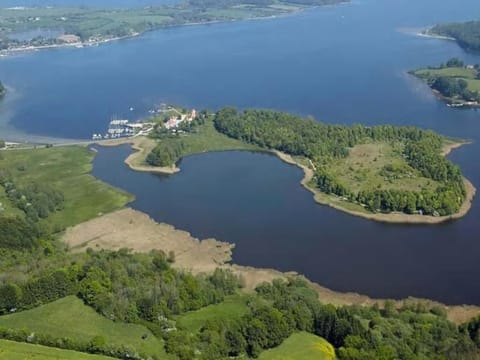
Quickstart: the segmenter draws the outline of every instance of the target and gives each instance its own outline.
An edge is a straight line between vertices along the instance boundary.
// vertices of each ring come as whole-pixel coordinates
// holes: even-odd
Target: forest
[[[480,21],[472,21],[460,23],[454,23],[440,24],[433,27],[427,32],[429,33],[454,38],[458,43],[459,45],[468,50],[476,51],[480,50]]]
[[[228,270],[218,269],[210,275],[194,275],[172,268],[175,258],[160,251],[153,251],[147,254],[134,254],[125,249],[114,252],[105,251],[95,252],[90,250],[82,254],[68,254],[59,250],[46,261],[19,280],[14,267],[5,269],[0,288],[0,312],[5,314],[14,312],[19,314],[26,309],[37,307],[68,296],[75,296],[97,311],[100,316],[119,322],[143,325],[164,342],[165,352],[178,359],[220,359],[242,357],[256,358],[266,349],[275,348],[292,334],[300,331],[312,333],[325,339],[335,347],[338,358],[351,360],[396,359],[476,359],[480,355],[479,338],[479,318],[459,327],[447,320],[444,308],[437,306],[427,306],[420,302],[406,301],[399,307],[387,300],[382,307],[323,305],[316,292],[303,279],[278,280],[260,285],[248,296],[244,315],[220,319],[213,317],[203,322],[198,331],[192,331],[176,321],[178,317],[211,304],[221,304],[227,296],[241,291],[242,280]],[[27,328],[6,328],[0,325],[0,338],[112,356],[124,359],[161,359],[150,354],[143,354],[130,346],[112,346],[100,334],[87,341],[67,337],[57,338],[45,333],[33,333]]]
[[[6,91],[6,90],[2,82],[0,82],[0,97],[3,97]]]
[[[445,139],[436,133],[412,127],[397,127],[388,125],[371,127],[359,125],[348,126],[324,124],[313,120],[307,120],[297,116],[280,112],[267,110],[245,110],[240,112],[233,108],[224,108],[215,114],[215,126],[218,131],[236,139],[255,144],[266,149],[274,149],[295,156],[309,158],[316,166],[314,185],[323,192],[339,196],[362,205],[371,212],[390,212],[395,211],[410,214],[418,214],[440,216],[449,215],[458,211],[466,196],[463,179],[459,168],[439,154]],[[441,185],[436,189],[424,188],[420,191],[415,191],[386,188],[372,189],[359,192],[353,191],[339,180],[331,171],[332,165],[349,156],[350,149],[359,144],[385,142],[386,143],[400,142],[403,146],[402,156],[408,166],[424,178],[436,181]]]

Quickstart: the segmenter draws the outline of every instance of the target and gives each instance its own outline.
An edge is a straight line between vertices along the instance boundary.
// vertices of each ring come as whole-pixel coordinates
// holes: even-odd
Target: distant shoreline
[[[24,46],[8,49],[0,50],[0,57],[6,57],[21,53],[31,52],[49,49],[76,48],[81,48],[97,46],[116,41],[131,39],[153,31],[158,31],[178,27],[198,26],[203,25],[209,25],[235,22],[273,19],[296,15],[306,11],[311,10],[328,7],[337,6],[344,4],[348,4],[351,0],[343,0],[337,4],[325,5],[319,5],[309,6],[292,10],[289,12],[266,16],[254,16],[236,19],[214,20],[201,22],[188,22],[176,24],[162,25],[157,28],[134,33],[120,37],[106,38],[94,41],[82,41],[69,43],[45,45],[33,46]]]

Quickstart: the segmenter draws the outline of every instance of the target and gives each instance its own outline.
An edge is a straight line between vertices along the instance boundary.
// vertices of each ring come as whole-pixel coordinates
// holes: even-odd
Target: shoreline
[[[466,197],[464,202],[457,213],[450,215],[437,217],[425,215],[410,215],[402,213],[395,213],[383,214],[363,212],[349,209],[341,205],[342,202],[353,204],[349,202],[341,200],[340,198],[333,195],[326,194],[309,186],[309,183],[314,175],[313,170],[293,159],[290,155],[277,151],[273,151],[281,160],[289,164],[294,165],[300,168],[304,171],[304,177],[301,181],[301,185],[313,194],[314,201],[320,204],[329,206],[337,210],[342,211],[348,214],[379,222],[401,224],[437,224],[461,218],[467,214],[471,208],[474,197],[476,193],[476,189],[468,179],[464,178],[466,190]],[[453,143],[445,146],[441,154],[445,156],[455,149],[465,145],[465,143]]]
[[[95,41],[84,41],[68,43],[33,46],[25,46],[2,50],[0,50],[0,58],[3,57],[14,56],[12,55],[18,54],[38,51],[50,49],[75,48],[82,48],[98,46],[104,44],[115,41],[124,40],[134,38],[142,34],[143,33],[135,33],[119,37],[107,38]]]
[[[289,155],[276,150],[266,150],[266,152],[276,155],[281,160],[288,164],[296,166],[303,170],[304,176],[300,184],[306,189],[313,194],[314,201],[321,205],[325,205],[348,214],[379,222],[397,224],[429,224],[433,225],[459,219],[467,215],[472,205],[476,192],[476,188],[468,179],[464,177],[464,182],[466,190],[466,197],[462,205],[457,213],[450,215],[437,217],[428,215],[421,215],[415,214],[411,215],[403,213],[378,213],[364,212],[347,208],[341,204],[356,205],[350,202],[342,200],[338,197],[333,195],[324,193],[310,186],[309,183],[312,179],[314,175],[314,171],[310,168],[298,162]],[[151,172],[172,175],[181,171],[176,165],[169,167],[157,167],[139,164],[139,162],[143,162],[143,154],[148,153],[153,147],[155,143],[154,141],[145,137],[136,137],[103,141],[97,145],[106,146],[116,146],[128,144],[136,151],[129,155],[124,161],[132,170],[146,172]],[[469,142],[446,143],[442,150],[441,155],[446,156],[459,147],[469,144]]]
[[[127,248],[135,252],[148,252],[155,249],[164,251],[165,253],[174,252],[175,256],[174,267],[197,274],[213,272],[217,268],[229,269],[242,279],[244,285],[244,291],[249,292],[254,291],[255,287],[264,282],[270,282],[276,279],[302,278],[308,282],[318,294],[320,302],[337,306],[348,305],[370,306],[377,304],[382,307],[386,299],[378,299],[352,292],[342,292],[329,289],[317,283],[311,281],[301,274],[293,271],[283,272],[274,269],[246,266],[231,263],[233,253],[235,245],[214,239],[199,240],[186,231],[180,230],[168,224],[158,223],[145,213],[127,207],[122,209],[106,214],[71,227],[66,230],[61,239],[71,251],[77,252],[86,251],[89,247],[96,250],[104,249],[109,250],[117,250],[123,248]],[[459,325],[480,314],[480,307],[472,305],[448,305],[432,300],[409,297],[395,300],[396,306],[400,307],[406,302],[421,302],[430,307],[437,305],[443,306],[447,310],[448,318]]]
[[[49,49],[76,48],[83,48],[97,46],[115,41],[131,39],[145,34],[149,32],[158,31],[178,27],[209,25],[245,21],[264,20],[280,18],[299,14],[309,10],[312,10],[325,7],[330,7],[343,5],[351,3],[351,0],[343,0],[336,4],[324,5],[317,5],[302,7],[286,12],[274,15],[256,16],[234,19],[214,20],[199,22],[197,21],[174,24],[161,25],[157,28],[150,29],[128,35],[110,38],[101,39],[96,41],[83,41],[71,43],[56,44],[33,46],[23,46],[10,49],[0,50],[0,58],[11,56],[16,54],[25,53]]]
[[[124,163],[131,169],[135,171],[145,172],[149,172],[172,175],[181,171],[177,166],[163,167],[157,167],[143,164],[146,156],[150,151],[156,145],[155,141],[143,136],[144,137],[137,137],[121,139],[108,140],[100,142],[93,142],[91,143],[106,147],[113,147],[123,145],[129,145],[135,151],[124,160]]]
[[[436,39],[442,40],[457,41],[455,38],[447,36],[440,35],[433,32],[431,32],[432,27],[425,29],[422,31],[418,32],[417,31],[415,35],[421,37]]]

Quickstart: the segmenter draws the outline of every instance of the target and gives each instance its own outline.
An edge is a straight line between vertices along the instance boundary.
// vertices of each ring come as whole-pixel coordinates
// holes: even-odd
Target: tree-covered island
[[[219,1],[201,0],[187,0],[179,3],[153,7],[126,9],[62,8],[52,7],[36,7],[32,8],[20,7],[4,9],[0,12],[0,50],[6,51],[21,50],[71,45],[79,46],[97,44],[109,40],[132,36],[148,31],[171,26],[227,21],[278,16],[292,13],[319,6],[339,4],[349,0],[223,0]]]
[[[463,48],[467,50],[476,51],[480,51],[480,20],[472,21],[458,23],[454,23],[440,24],[436,25],[429,29],[424,32],[426,35],[437,36],[448,38],[456,40],[459,45]]]
[[[174,133],[168,131],[160,124],[152,136],[157,138],[158,142],[145,159],[148,164],[153,166],[170,167],[182,157],[197,152],[236,149],[278,151],[281,157],[289,156],[306,171],[305,186],[314,192],[317,200],[349,212],[388,221],[384,216],[395,213],[405,214],[402,220],[408,222],[411,215],[420,222],[424,219],[445,218],[457,213],[467,200],[466,182],[459,168],[442,155],[442,148],[451,141],[433,132],[413,127],[397,127],[388,125],[371,127],[359,125],[350,126],[332,125],[304,119],[294,115],[270,110],[245,110],[240,112],[233,108],[225,108],[214,114],[203,112],[191,123]]]
[[[410,72],[409,73],[424,81],[434,92],[438,97],[447,102],[447,106],[458,107],[476,107],[480,106],[480,65],[476,64],[468,65],[464,63],[461,59],[453,58],[437,67],[431,67],[418,69]]]

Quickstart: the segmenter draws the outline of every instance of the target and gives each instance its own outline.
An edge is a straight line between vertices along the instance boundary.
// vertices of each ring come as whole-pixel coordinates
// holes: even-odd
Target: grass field
[[[329,172],[333,174],[349,189],[356,192],[364,190],[389,189],[416,191],[420,191],[424,189],[434,190],[440,185],[433,180],[421,176],[418,171],[409,166],[402,155],[403,145],[399,144],[394,145],[385,143],[372,143],[366,144],[358,145],[351,149],[348,157],[336,161],[330,164],[328,168]]]
[[[428,82],[435,78],[440,76],[445,77],[459,79],[463,79],[467,81],[468,85],[467,89],[473,92],[480,92],[480,79],[476,78],[477,71],[475,69],[471,69],[463,67],[446,67],[448,68],[428,69],[420,69],[412,72],[412,74]]]
[[[164,137],[159,140],[157,140],[165,143],[181,141],[184,146],[183,151],[180,157],[184,157],[190,155],[199,153],[220,151],[237,150],[265,151],[255,145],[249,144],[236,139],[231,138],[217,131],[214,126],[213,120],[207,120],[204,124],[198,127],[195,132],[182,134],[178,137]],[[141,159],[139,159],[140,165],[146,164],[144,156],[143,160],[143,164]],[[144,154],[149,155],[145,150]]]
[[[333,346],[325,340],[315,335],[304,332],[300,332],[292,335],[284,341],[281,345],[276,348],[265,351],[261,353],[258,359],[261,360],[313,360],[311,359],[320,360],[331,360],[335,359],[335,352]]]
[[[131,195],[114,188],[90,175],[94,153],[85,147],[73,146],[71,147],[59,147],[25,150],[3,151],[1,154],[3,158],[0,162],[0,167],[10,172],[16,184],[21,186],[33,182],[49,184],[64,194],[65,198],[64,210],[51,214],[46,221],[62,229],[90,219],[101,213],[106,213],[120,208],[133,199]],[[6,214],[14,215],[21,212],[11,206],[9,202],[5,200],[5,193],[0,186],[0,202],[6,202]]]
[[[223,303],[208,306],[196,311],[193,311],[181,316],[176,319],[178,326],[182,327],[193,333],[197,333],[207,320],[215,320],[224,321],[237,319],[247,313],[248,309],[246,303],[248,297],[245,295],[234,295],[226,298]]]
[[[74,351],[60,349],[25,343],[22,343],[5,340],[0,340],[0,360],[113,360],[113,358],[104,356],[87,354]]]
[[[72,295],[34,309],[0,317],[0,326],[19,329],[27,329],[38,334],[47,334],[51,336],[60,338],[67,337],[84,341],[90,341],[94,336],[99,335],[103,336],[107,344],[128,345],[141,352],[151,355],[155,355],[161,358],[167,358],[162,341],[156,338],[146,327],[139,325],[114,322],[98,314],[91,308],[83,304],[81,300]],[[146,339],[141,339],[144,334],[148,335]]]
[[[415,71],[416,74],[422,76],[442,76],[462,78],[471,79],[475,79],[476,71],[473,69],[468,69],[464,67],[446,67],[448,68],[434,69],[422,69]]]

